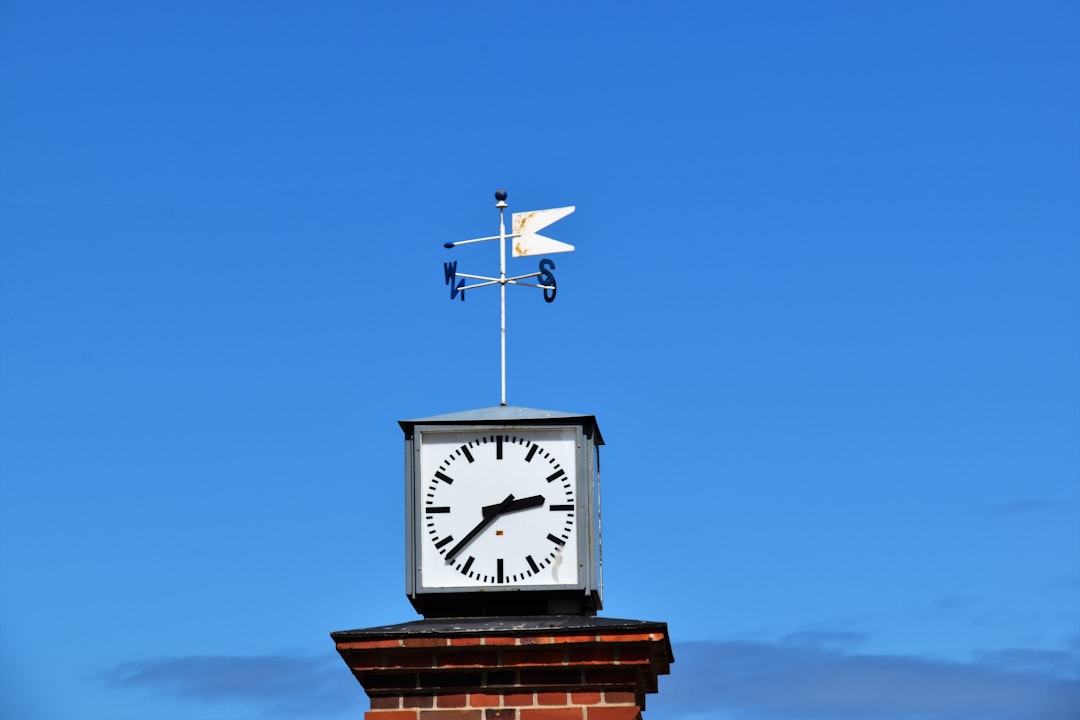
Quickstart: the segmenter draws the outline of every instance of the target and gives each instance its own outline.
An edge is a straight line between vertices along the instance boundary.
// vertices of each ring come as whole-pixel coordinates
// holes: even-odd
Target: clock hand
[[[481,532],[514,502],[514,497],[511,493],[501,503],[483,508],[483,518],[479,523],[446,554],[446,559],[450,562],[457,554],[464,547]]]
[[[445,555],[449,562],[473,539],[497,518],[506,513],[542,506],[546,499],[540,495],[536,495],[516,500],[511,493],[502,502],[487,506],[482,508],[483,519]]]
[[[483,507],[483,514],[486,516],[491,515],[496,516],[507,513],[530,508],[543,506],[545,499],[542,495],[535,495],[527,498],[512,500],[508,505],[505,500],[501,503]]]

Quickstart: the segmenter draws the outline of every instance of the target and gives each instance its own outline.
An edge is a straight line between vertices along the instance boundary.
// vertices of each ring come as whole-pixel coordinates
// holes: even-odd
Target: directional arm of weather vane
[[[546,290],[550,290],[554,289],[554,286],[544,285],[532,283],[519,282],[515,281],[508,280],[506,284],[512,284],[524,287],[529,287],[542,289]]]
[[[541,272],[535,272],[527,274],[508,278],[506,280],[507,283],[524,284],[515,282],[524,279],[538,276],[542,274]]]
[[[460,246],[482,242],[497,240],[501,238],[515,238],[520,237],[521,233],[512,233],[514,234],[497,235],[452,242],[443,243],[445,248],[450,249]]]
[[[497,285],[501,282],[497,279],[493,279],[486,282],[479,283],[471,285],[464,286],[457,288],[457,292],[462,292],[488,286]]]
[[[476,275],[458,272],[455,277],[466,278],[476,280],[482,280],[494,282],[499,282],[499,279],[493,277]]]

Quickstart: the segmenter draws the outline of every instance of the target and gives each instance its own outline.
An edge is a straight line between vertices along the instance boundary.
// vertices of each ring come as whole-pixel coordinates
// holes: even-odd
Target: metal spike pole
[[[496,194],[498,201],[496,205],[499,210],[500,222],[499,235],[500,267],[499,283],[500,287],[500,302],[501,308],[500,329],[501,351],[501,405],[506,407],[506,277],[505,241],[506,237],[504,218],[504,211],[507,206],[505,199],[505,191],[500,191],[502,195]]]

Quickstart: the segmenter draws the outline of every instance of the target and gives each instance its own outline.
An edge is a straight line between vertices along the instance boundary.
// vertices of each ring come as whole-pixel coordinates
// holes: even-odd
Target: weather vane
[[[501,399],[501,405],[506,405],[506,285],[517,285],[541,289],[546,302],[554,302],[557,290],[553,261],[547,258],[540,259],[538,271],[513,277],[506,277],[506,239],[512,239],[512,257],[535,256],[539,254],[574,251],[574,246],[537,234],[542,229],[574,212],[574,206],[512,214],[510,235],[505,232],[504,212],[507,207],[505,189],[495,191],[496,206],[499,210],[499,235],[443,243],[449,249],[469,244],[499,240],[499,277],[492,277],[457,272],[458,261],[443,263],[445,283],[449,286],[451,300],[459,297],[464,301],[465,291],[498,284],[500,291]],[[479,281],[470,285],[466,285],[466,279]],[[535,277],[540,282],[525,282]]]

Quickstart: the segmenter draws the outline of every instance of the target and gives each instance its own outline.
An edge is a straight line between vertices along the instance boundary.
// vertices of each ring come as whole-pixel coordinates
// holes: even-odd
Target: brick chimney
[[[342,657],[369,696],[371,707],[364,720],[640,720],[647,694],[657,692],[658,675],[667,674],[673,658],[666,623],[579,616],[538,616],[534,617],[429,619],[402,624],[330,633]]]

